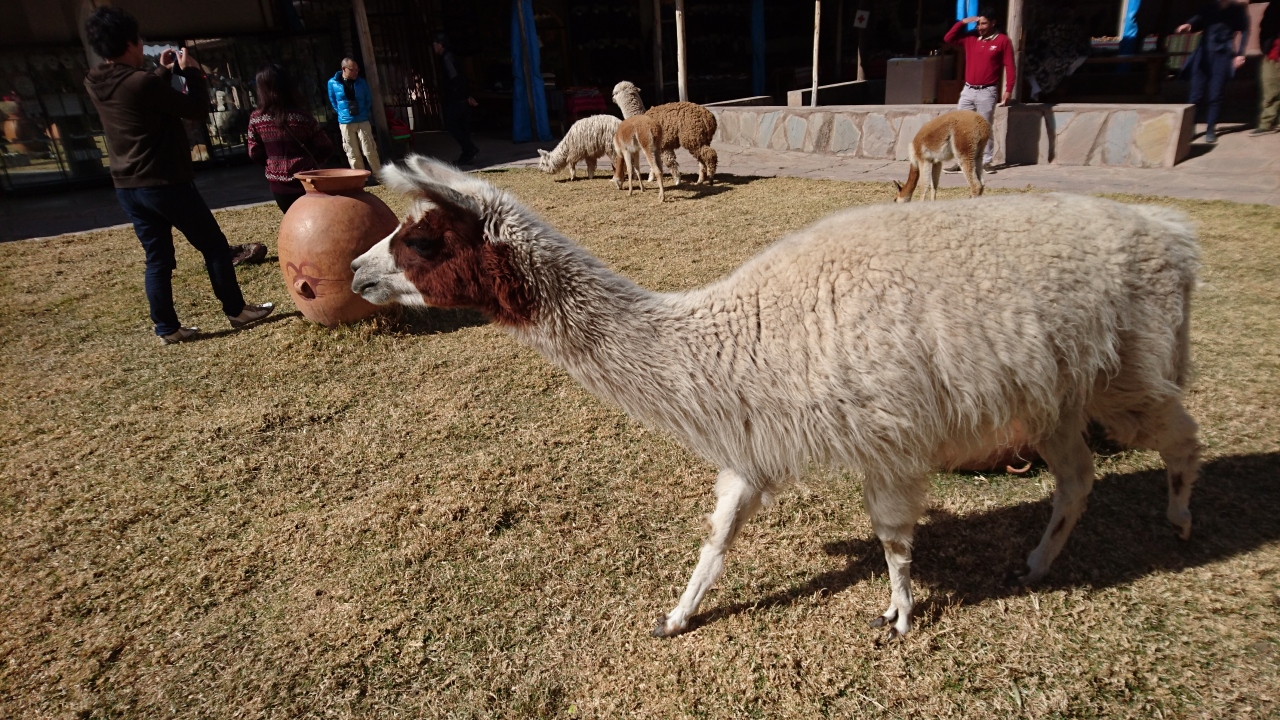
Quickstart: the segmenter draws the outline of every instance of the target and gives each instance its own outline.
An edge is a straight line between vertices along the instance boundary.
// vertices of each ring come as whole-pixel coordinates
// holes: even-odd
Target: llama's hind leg
[[[587,173],[588,180],[593,180],[597,165],[597,158],[593,157],[589,157],[585,159]]]
[[[1085,509],[1095,479],[1093,455],[1084,438],[1083,414],[1069,411],[1062,414],[1064,420],[1045,441],[1036,447],[1046,461],[1055,478],[1052,515],[1040,542],[1027,558],[1028,572],[1019,579],[1027,583],[1038,581],[1045,576]]]
[[[942,167],[942,162],[930,162],[930,174],[929,179],[930,185],[927,189],[930,194],[930,201],[936,201],[937,191],[940,183]]]
[[[910,579],[910,567],[914,529],[927,504],[927,480],[923,478],[898,479],[880,477],[869,474],[864,481],[864,497],[873,528],[883,545],[891,586],[891,601],[886,611],[872,620],[869,625],[874,628],[890,626],[890,638],[906,634],[911,628],[910,618],[914,603]]]
[[[674,150],[663,150],[661,153],[661,161],[662,167],[670,176],[672,180],[672,187],[680,186],[681,182],[679,167]],[[659,173],[659,178],[661,177],[661,173]]]
[[[1126,429],[1121,422],[1114,430],[1109,424],[1108,431],[1124,444],[1157,450],[1166,466],[1168,489],[1167,518],[1184,541],[1190,537],[1192,520],[1189,504],[1190,493],[1198,475],[1200,446],[1197,437],[1198,427],[1178,399],[1171,399],[1154,408],[1138,413],[1126,413],[1124,418],[1134,425]]]
[[[717,499],[715,510],[709,517],[711,530],[701,549],[699,560],[687,586],[677,605],[671,612],[659,619],[652,635],[659,637],[671,637],[687,630],[689,619],[696,610],[706,594],[723,572],[725,554],[746,522],[760,509],[765,495],[734,470],[724,470],[719,473],[715,488]]]

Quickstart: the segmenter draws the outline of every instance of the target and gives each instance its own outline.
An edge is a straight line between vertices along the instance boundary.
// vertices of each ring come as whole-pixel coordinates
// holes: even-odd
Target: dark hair
[[[451,49],[451,43],[447,34],[443,32],[437,32],[433,37],[432,43],[439,43],[447,49]]]
[[[255,82],[257,97],[257,110],[271,116],[277,125],[285,127],[289,110],[305,112],[305,106],[296,86],[282,67],[275,63],[267,63],[260,68],[255,77]]]
[[[104,59],[116,58],[123,55],[129,45],[139,41],[137,20],[124,10],[113,6],[99,6],[85,21],[86,34],[93,51]]]
[[[349,63],[355,65],[359,65],[353,58],[348,56],[343,58],[340,64],[340,67],[345,67]]]
[[[979,8],[979,10],[976,16],[988,18],[986,19],[993,24],[998,25],[999,23],[999,18],[994,7],[990,5],[984,5]]]

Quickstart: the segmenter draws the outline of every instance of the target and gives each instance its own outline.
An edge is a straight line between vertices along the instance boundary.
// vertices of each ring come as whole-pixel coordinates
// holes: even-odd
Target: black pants
[[[1233,59],[1233,55],[1229,53],[1220,53],[1204,52],[1193,58],[1196,62],[1192,67],[1190,90],[1188,102],[1197,106],[1198,112],[1202,102],[1207,98],[1208,105],[1206,121],[1209,131],[1214,130],[1220,116],[1224,99],[1225,86],[1231,75]]]
[[[223,312],[229,316],[239,315],[245,305],[233,266],[228,241],[192,181],[188,183],[116,190],[121,207],[132,220],[135,232],[144,248],[146,260],[145,289],[156,334],[167,335],[178,331],[181,327],[173,302],[171,275],[176,266],[172,230],[175,226],[202,255],[215,294],[221,302]]]
[[[442,113],[446,131],[459,143],[463,156],[470,156],[478,153],[478,149],[471,140],[468,121],[468,105],[465,99],[446,101],[442,106]]]
[[[282,193],[272,192],[273,196],[282,213],[287,213],[292,204],[305,193]]]

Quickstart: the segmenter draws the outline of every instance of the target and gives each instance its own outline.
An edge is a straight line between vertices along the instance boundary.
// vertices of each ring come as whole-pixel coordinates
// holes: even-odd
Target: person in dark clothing
[[[1236,0],[1217,0],[1203,5],[1199,13],[1176,29],[1177,33],[1201,31],[1202,35],[1199,43],[1186,63],[1192,76],[1188,103],[1196,105],[1198,110],[1203,102],[1207,102],[1205,143],[1217,143],[1216,125],[1221,113],[1227,80],[1245,61],[1245,51],[1249,29],[1249,17],[1244,5]]]
[[[470,108],[478,105],[477,101],[470,95],[469,82],[450,46],[447,36],[440,32],[434,37],[433,48],[435,54],[441,58],[442,71],[441,94],[441,109],[446,130],[457,141],[461,148],[461,154],[454,164],[458,165],[469,164],[477,155],[479,150],[471,140],[467,116]]]
[[[1259,69],[1260,105],[1258,125],[1249,135],[1256,136],[1277,132],[1276,124],[1280,110],[1280,2],[1272,0],[1264,12],[1258,27],[1260,49],[1263,56]]]
[[[307,111],[295,85],[279,65],[270,62],[259,70],[255,79],[258,106],[250,116],[247,138],[248,152],[251,159],[266,166],[265,174],[281,212],[287,212],[292,203],[305,192],[302,183],[294,177],[294,173],[317,168],[333,152],[333,144],[315,118]]]
[[[171,229],[177,227],[204,258],[213,289],[234,329],[263,319],[273,311],[273,304],[249,305],[244,302],[237,279],[228,242],[194,184],[192,163],[182,118],[205,121],[208,109],[208,96],[203,71],[186,49],[163,51],[156,72],[141,71],[144,57],[136,19],[118,7],[100,6],[86,19],[85,30],[93,51],[107,60],[88,71],[84,81],[106,134],[111,174],[122,209],[130,216],[146,257],[145,287],[155,331],[165,345],[195,338],[199,328],[181,327],[174,307],[171,279],[176,264]]]

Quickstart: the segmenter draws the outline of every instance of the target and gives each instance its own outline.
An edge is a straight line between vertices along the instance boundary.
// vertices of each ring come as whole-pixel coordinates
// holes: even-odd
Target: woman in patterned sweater
[[[305,192],[301,182],[293,177],[296,172],[318,168],[334,150],[332,142],[312,115],[307,111],[295,87],[279,65],[269,63],[261,68],[256,76],[258,107],[250,116],[248,132],[248,152],[251,159],[266,165],[265,175],[279,208],[284,212]]]

